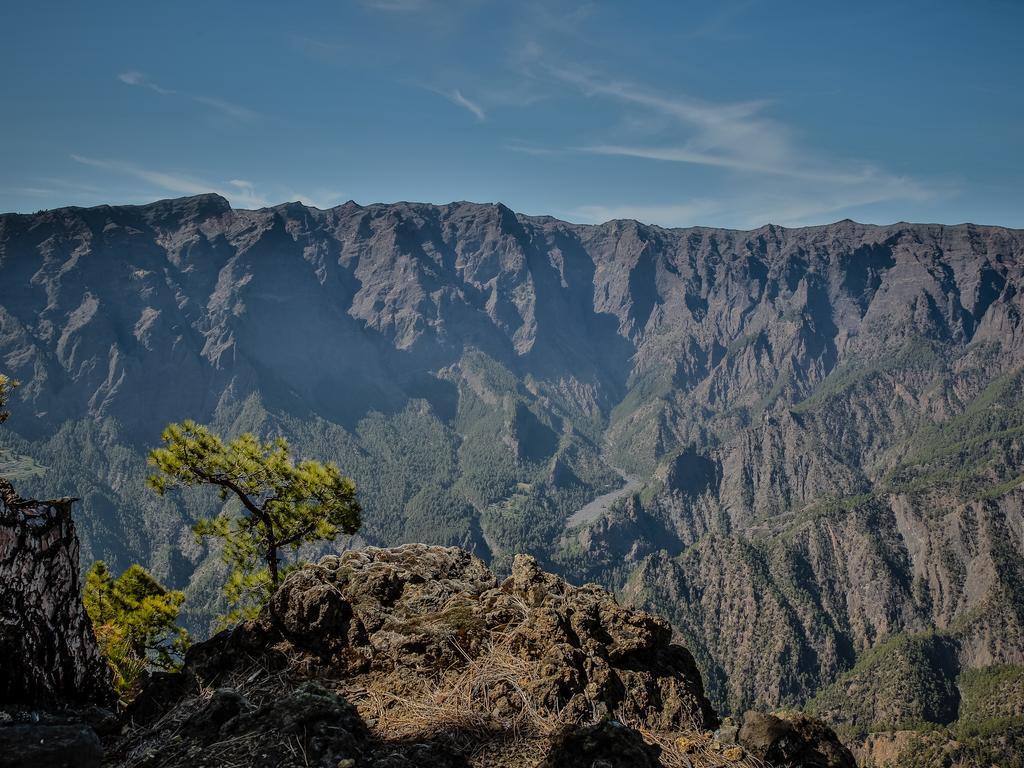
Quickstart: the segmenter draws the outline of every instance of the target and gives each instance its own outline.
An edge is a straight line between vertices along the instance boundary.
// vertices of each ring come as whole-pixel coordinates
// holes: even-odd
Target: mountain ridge
[[[413,541],[466,546],[504,573],[519,550],[574,581],[596,580],[672,621],[700,663],[710,697],[727,711],[804,704],[887,638],[935,629],[952,633],[962,669],[1024,662],[1021,555],[1024,550],[1024,408],[1024,231],[980,225],[865,225],[847,221],[802,229],[665,229],[623,220],[586,226],[519,214],[495,204],[341,206],[324,211],[291,204],[253,211],[231,209],[221,197],[201,196],[143,206],[76,209],[0,218],[0,361],[21,382],[1,443],[0,466],[19,474],[20,488],[83,496],[83,556],[145,562],[164,580],[187,589],[195,627],[216,609],[217,559],[187,536],[187,524],[213,503],[197,495],[159,501],[145,496],[145,454],[165,422],[195,417],[228,434],[248,430],[289,437],[303,455],[335,461],[359,483],[367,509],[365,541],[390,545]],[[589,501],[622,485],[619,469],[645,482],[592,522],[566,533],[564,521]]]
[[[851,224],[861,227],[889,228],[899,226],[957,228],[969,227],[1006,230],[1012,232],[1024,232],[1024,228],[1017,228],[996,224],[988,224],[969,221],[953,223],[896,221],[888,223],[869,223],[847,218],[825,223],[796,226],[788,226],[767,222],[757,227],[746,229],[696,225],[667,227],[632,218],[617,218],[595,223],[580,223],[545,214],[528,214],[517,212],[502,201],[484,202],[461,200],[439,203],[405,200],[361,204],[352,199],[324,209],[300,200],[288,201],[258,208],[234,207],[227,198],[217,192],[210,192],[173,198],[162,198],[145,203],[103,204],[92,206],[79,206],[71,205],[40,209],[32,213],[15,212],[0,212],[0,217],[35,217],[41,214],[68,211],[92,211],[108,209],[144,209],[159,205],[184,203],[190,201],[209,199],[217,201],[218,206],[231,211],[257,212],[300,207],[324,213],[353,208],[364,209],[384,208],[400,206],[442,209],[461,206],[505,208],[521,218],[540,221],[548,221],[580,227],[599,227],[620,223],[634,223],[645,227],[667,231],[683,231],[694,230],[736,233],[750,233],[765,229],[776,229],[794,231],[828,228],[843,224]]]

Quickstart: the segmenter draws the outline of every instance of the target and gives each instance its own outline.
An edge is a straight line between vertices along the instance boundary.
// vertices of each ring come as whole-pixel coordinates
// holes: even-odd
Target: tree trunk
[[[79,565],[79,544],[71,514],[72,499],[41,501],[20,499],[8,481],[0,479],[0,704],[42,705],[63,702],[88,702],[110,706],[114,700],[110,672],[97,647],[92,627],[83,605]]]
[[[272,584],[275,588],[279,583],[279,564],[276,546],[272,545],[268,547],[267,562]]]

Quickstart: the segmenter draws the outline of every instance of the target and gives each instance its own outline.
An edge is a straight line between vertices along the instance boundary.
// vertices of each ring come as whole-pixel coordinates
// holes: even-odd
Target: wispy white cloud
[[[56,191],[50,188],[33,186],[12,186],[0,188],[0,192],[16,195],[35,198],[48,197]]]
[[[44,176],[28,179],[25,183],[0,189],[0,194],[5,193],[39,200],[44,206],[49,208],[67,205],[92,205],[108,203],[115,201],[124,204],[132,204],[150,202],[155,198],[151,187],[148,192],[135,188],[127,188],[108,184],[100,185],[90,184],[77,179]]]
[[[892,175],[874,166],[827,157],[800,146],[787,126],[762,114],[772,102],[765,100],[752,100],[729,103],[712,103],[686,96],[668,96],[638,85],[625,82],[604,80],[579,70],[550,66],[546,69],[558,79],[577,88],[586,94],[602,96],[672,118],[683,135],[673,144],[644,145],[598,143],[574,148],[579,151],[603,155],[615,155],[662,161],[712,166],[749,174],[786,177],[807,182],[854,187],[870,186],[885,189],[896,195],[920,199],[929,193],[922,185],[910,178]]]
[[[884,187],[876,188],[836,188],[830,191],[822,191],[818,196],[797,192],[755,191],[717,198],[701,198],[673,204],[649,203],[620,203],[585,205],[559,212],[565,218],[583,223],[600,223],[617,219],[630,219],[666,227],[715,226],[730,228],[753,229],[770,223],[782,226],[797,227],[818,224],[866,207],[900,198],[899,191]]]
[[[636,84],[622,81],[600,79],[582,70],[545,64],[546,69],[558,79],[578,87],[586,93],[604,95],[654,109],[679,118],[684,121],[706,127],[721,126],[750,117],[771,102],[764,100],[753,100],[728,104],[715,104],[684,96],[666,96]]]
[[[296,201],[321,209],[327,209],[343,203],[347,199],[341,191],[323,188],[301,191],[285,186],[273,186],[273,197],[251,180],[235,178],[222,182],[216,182],[186,174],[164,171],[117,159],[100,159],[72,153],[71,158],[78,164],[143,182],[145,188],[131,192],[127,197],[131,202],[145,202],[167,193],[186,196],[210,193],[220,194],[239,208],[264,208],[286,201]],[[55,187],[63,186],[73,188],[77,196],[106,201],[110,196],[109,188],[96,185],[89,186],[52,180]],[[46,190],[36,189],[41,197],[43,192],[58,193],[59,189]]]
[[[143,73],[136,71],[128,71],[118,75],[118,79],[123,83],[133,86],[140,86],[148,88],[162,95],[166,95],[175,94],[174,90],[164,88],[149,80]]]
[[[565,150],[556,149],[528,144],[523,142],[515,141],[509,141],[504,144],[504,148],[509,151],[538,156],[550,156],[554,155],[565,154]]]
[[[334,207],[343,203],[348,199],[344,193],[336,190],[321,188],[303,191],[297,191],[288,187],[284,192],[284,199],[298,201],[305,205],[324,210]]]
[[[589,41],[590,37],[587,32],[587,22],[599,12],[598,4],[591,2],[574,3],[554,2],[550,0],[537,0],[530,2],[522,3],[518,6],[521,20],[527,35],[526,40],[527,46],[538,45],[538,36],[552,41],[562,49],[568,40]]]
[[[668,147],[635,147],[601,144],[580,149],[601,154],[619,154],[656,159],[712,165],[759,173],[770,172],[788,175],[812,172],[802,167],[805,163],[795,150],[787,128],[760,115],[769,102],[758,100],[729,103],[711,103],[685,96],[667,96],[631,83],[603,80],[578,70],[549,66],[547,70],[558,79],[577,88],[588,96],[602,96],[673,118],[685,134],[684,142]]]
[[[728,200],[705,199],[677,204],[636,205],[624,202],[578,208],[567,213],[589,221],[625,217],[666,225],[715,221],[722,225],[757,226],[770,222],[790,226],[805,225],[823,217],[887,201],[919,202],[944,192],[911,177],[894,173],[871,163],[831,155],[807,147],[789,126],[769,116],[773,101],[762,99],[715,103],[684,95],[670,95],[639,84],[601,77],[586,69],[557,66],[539,60],[536,71],[547,73],[552,81],[569,86],[585,96],[604,99],[622,106],[617,141],[583,143],[569,149],[575,152],[708,167],[730,172],[715,182],[723,190],[735,190]]]
[[[122,161],[97,159],[79,155],[72,153],[71,158],[77,163],[94,168],[127,174],[147,182],[162,190],[189,195],[200,194],[217,191],[215,185],[202,181],[174,174],[149,169]]]
[[[804,167],[797,165],[791,167],[782,163],[763,162],[751,157],[740,157],[727,153],[705,153],[685,147],[648,147],[605,145],[592,145],[574,148],[578,151],[604,155],[614,155],[713,166],[753,173],[782,176],[800,180],[851,185],[857,185],[887,179],[885,175],[871,166],[866,166],[854,171],[831,170],[826,168]]]
[[[254,120],[258,115],[255,111],[222,99],[204,96],[191,96],[193,100],[217,110],[230,117],[243,122]]]
[[[231,179],[226,183],[236,191],[238,195],[251,200],[261,199],[256,191],[254,183],[248,180],[236,179]],[[262,206],[267,203],[261,203]]]
[[[783,196],[762,195],[756,198],[730,202],[739,203],[728,213],[736,215],[741,227],[751,228],[770,223],[793,227],[812,225],[835,219],[856,210],[877,204],[900,200],[920,201],[934,195],[921,192],[918,184],[905,190],[898,179],[890,183],[882,183],[877,187],[838,188],[822,191],[818,194],[799,194]]]
[[[252,182],[236,179],[232,180],[223,185],[190,176],[148,168],[129,162],[118,160],[92,158],[72,153],[71,158],[76,162],[82,165],[135,178],[152,186],[155,192],[163,193],[167,192],[184,195],[193,195],[211,193],[219,194],[244,208],[257,208],[270,206],[271,202],[256,190]]]
[[[76,192],[85,192],[98,195],[102,195],[108,191],[106,188],[98,185],[90,185],[77,180],[71,180],[55,177],[48,176],[46,177],[41,177],[36,180],[39,184],[44,184],[53,191],[60,190],[72,190]]]
[[[128,86],[143,87],[162,95],[178,95],[213,109],[235,120],[247,122],[259,117],[255,111],[240,105],[219,98],[185,93],[164,87],[150,79],[142,72],[131,70],[119,74],[117,79]]]
[[[482,122],[486,120],[486,114],[483,108],[478,104],[463,95],[459,89],[454,89],[450,91],[435,91],[446,98],[453,103],[465,109],[475,116],[477,120]]]

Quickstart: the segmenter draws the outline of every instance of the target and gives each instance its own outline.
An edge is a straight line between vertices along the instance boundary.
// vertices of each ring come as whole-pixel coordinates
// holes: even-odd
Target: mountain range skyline
[[[191,1],[167,9],[117,2],[95,9],[64,1],[44,8],[17,4],[0,35],[0,61],[20,76],[0,82],[0,98],[19,117],[0,128],[0,210],[27,212],[73,204],[128,203],[218,191],[240,208],[255,208],[290,199],[325,208],[347,200],[503,200],[514,210],[588,224],[624,217],[665,226],[701,225],[747,230],[768,223],[792,227],[838,220],[963,222],[1024,227],[1024,158],[1017,133],[1024,111],[1015,35],[1024,22],[1022,5],[992,0],[979,3],[772,4],[759,0],[621,5],[599,2],[522,3],[507,7],[489,0],[354,0],[311,4],[299,15],[233,1],[211,7]]]
[[[618,223],[632,223],[663,230],[712,230],[738,232],[751,232],[768,227],[789,230],[824,228],[847,222],[861,226],[882,228],[901,225],[950,227],[973,226],[1017,231],[1024,228],[988,222],[967,220],[952,222],[897,220],[880,222],[864,221],[847,217],[814,224],[788,225],[767,221],[760,225],[748,227],[722,227],[699,224],[668,226],[654,222],[626,216],[591,222],[569,219],[547,214],[529,214],[516,211],[503,200],[486,201],[462,199],[439,202],[420,200],[406,200],[363,202],[351,199],[322,207],[296,199],[249,207],[233,204],[229,198],[217,191],[192,195],[154,198],[135,203],[105,203],[93,205],[66,205],[29,211],[0,211],[0,216],[33,216],[53,211],[70,210],[97,210],[111,208],[133,208],[142,209],[161,204],[176,204],[196,198],[211,198],[220,200],[232,210],[242,212],[260,212],[298,205],[322,212],[328,212],[346,208],[370,209],[397,206],[448,208],[459,206],[493,207],[502,208],[531,219],[547,219],[574,226],[599,226]]]
[[[978,748],[1009,751],[1020,696],[1008,693],[1024,673],[1024,517],[1024,231],[980,225],[864,225],[850,221],[799,229],[665,229],[628,220],[583,226],[490,204],[341,206],[323,211],[295,203],[257,210],[235,209],[224,197],[208,194],[135,206],[99,206],[0,216],[0,354],[6,375],[21,382],[6,405],[12,415],[0,431],[0,473],[28,497],[73,496],[83,564],[101,558],[116,572],[136,562],[185,596],[180,620],[201,638],[223,607],[223,562],[189,532],[196,519],[234,514],[232,504],[196,490],[159,497],[146,488],[147,456],[167,424],[193,418],[229,439],[244,433],[287,439],[298,457],[333,463],[355,482],[364,517],[354,547],[426,544],[462,547],[504,576],[523,552],[570,583],[599,583],[633,606],[667,618],[695,660],[709,700],[719,713],[796,707],[821,716],[852,746],[871,751],[868,737],[920,723],[966,737],[979,717],[989,724]],[[349,544],[336,542],[300,554],[305,560]]]

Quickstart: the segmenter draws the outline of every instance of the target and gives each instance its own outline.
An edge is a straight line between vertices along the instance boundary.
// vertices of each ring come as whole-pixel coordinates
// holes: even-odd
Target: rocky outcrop
[[[793,765],[811,768],[825,768],[830,765],[845,768],[857,768],[852,753],[839,742],[834,732],[819,721],[802,715],[781,713],[777,715],[749,711],[744,714],[735,739],[751,754],[771,765]]]
[[[710,732],[717,724],[690,653],[672,642],[669,626],[657,617],[620,607],[610,594],[595,586],[575,587],[539,569],[534,558],[518,556],[509,577],[499,582],[481,561],[462,550],[410,545],[393,549],[364,549],[326,557],[289,575],[259,616],[190,649],[183,673],[155,678],[125,715],[130,724],[109,758],[115,765],[184,767],[195,763],[385,767],[413,764],[447,766],[649,766],[685,764],[663,760],[683,754],[692,766],[752,765],[770,752],[777,766],[851,766],[832,733],[805,720],[781,726],[780,734],[749,736],[750,748],[718,741]]]
[[[488,691],[494,713],[513,712],[522,705],[522,699],[569,722],[584,722],[596,714],[616,712],[624,718],[642,718],[653,728],[707,730],[717,722],[689,652],[671,642],[671,630],[664,620],[620,607],[607,592],[596,586],[574,587],[544,571],[528,556],[517,557],[511,576],[500,584],[481,561],[462,550],[409,545],[393,549],[368,549],[325,558],[286,579],[259,619],[219,635],[190,653],[186,663],[201,678],[213,681],[246,653],[269,652],[268,664],[298,663],[309,669],[363,677],[397,695],[420,687],[423,675],[451,670],[493,652],[522,667],[517,680],[493,680]]]

